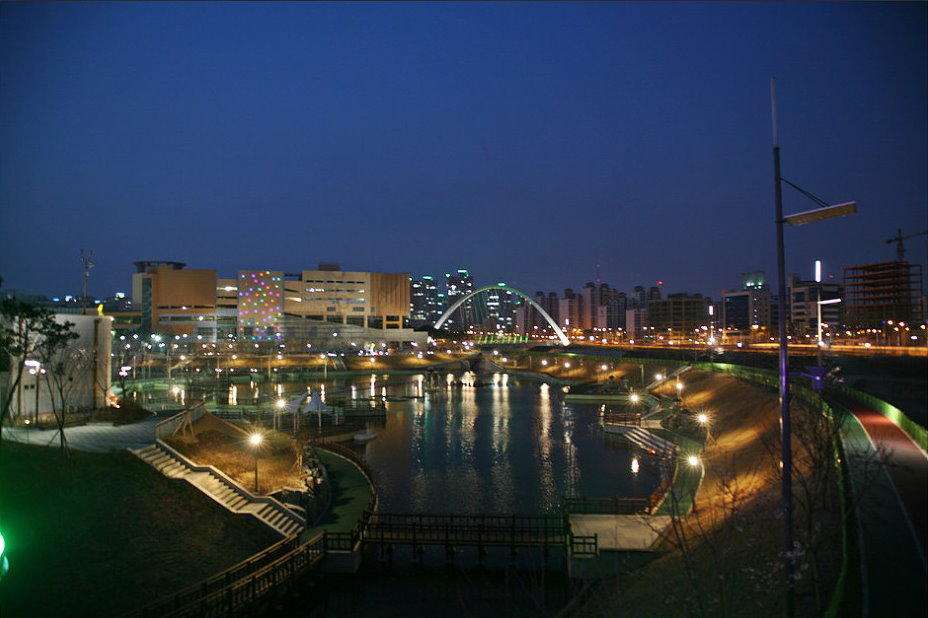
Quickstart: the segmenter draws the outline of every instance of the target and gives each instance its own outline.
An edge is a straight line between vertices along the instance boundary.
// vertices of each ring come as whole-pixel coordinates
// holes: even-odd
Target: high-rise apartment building
[[[744,333],[761,328],[769,329],[775,326],[775,316],[774,297],[771,293],[762,271],[742,272],[742,290],[723,290],[721,297],[721,327],[725,332]]]
[[[835,330],[843,324],[843,299],[844,293],[843,286],[837,283],[829,282],[803,281],[792,275],[788,282],[790,303],[789,312],[792,333],[797,335],[816,334],[818,328],[819,306],[820,301],[825,301],[821,306],[821,320],[826,329]]]
[[[514,332],[516,310],[522,301],[512,292],[504,287],[506,283],[498,283],[496,288],[491,289],[486,292],[485,304],[487,316],[483,323],[484,329],[492,331]]]
[[[443,302],[443,295],[439,294],[437,282],[433,277],[428,275],[417,278],[410,278],[410,325],[414,327],[433,325],[441,316],[445,309]]]
[[[648,305],[648,318],[650,327],[653,328],[658,337],[662,336],[675,340],[681,340],[694,339],[703,326],[708,329],[710,319],[709,314],[710,299],[698,294],[691,295],[682,293],[669,294],[666,298],[651,300]]]
[[[446,273],[446,309],[451,307],[460,298],[474,291],[474,282],[473,277],[467,270],[458,269],[455,274]],[[464,331],[468,330],[478,323],[475,307],[474,298],[464,301],[462,306],[451,315],[445,324],[445,329]]]

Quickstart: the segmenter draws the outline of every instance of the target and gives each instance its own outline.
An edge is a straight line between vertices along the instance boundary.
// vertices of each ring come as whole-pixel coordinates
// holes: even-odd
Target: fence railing
[[[642,415],[639,413],[622,412],[624,413],[602,413],[602,419],[604,423],[616,424],[626,426],[641,426]]]
[[[194,584],[144,607],[134,614],[146,617],[153,616],[179,616],[196,614],[200,610],[205,616],[203,600],[211,597],[267,566],[283,559],[299,547],[299,534],[286,538],[222,572]]]
[[[364,541],[389,544],[438,545],[500,546],[509,547],[525,546],[540,547],[563,546],[568,542],[569,523],[565,516],[557,515],[460,514],[405,513],[393,512],[365,513],[368,522],[364,537]]]
[[[595,556],[598,552],[598,534],[588,535],[578,535],[570,534],[570,553],[574,556]]]
[[[204,402],[201,401],[178,413],[160,422],[155,425],[154,433],[156,439],[161,439],[172,434],[182,425],[187,422],[191,423],[195,422],[204,416],[207,411]]]

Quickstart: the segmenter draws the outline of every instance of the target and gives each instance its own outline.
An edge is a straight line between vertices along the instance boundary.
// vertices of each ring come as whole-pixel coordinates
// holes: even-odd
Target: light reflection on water
[[[565,495],[596,497],[648,497],[659,484],[667,466],[615,436],[604,435],[599,427],[599,406],[564,403],[562,388],[503,374],[440,374],[430,376],[421,374],[404,376],[378,374],[287,385],[286,393],[318,391],[338,396],[386,398],[386,425],[368,428],[379,436],[373,441],[355,447],[365,456],[376,474],[381,510],[425,512],[524,513],[557,512]],[[278,385],[255,385],[254,397],[261,391],[283,392]],[[637,473],[631,472],[637,459]]]
[[[562,391],[534,381],[514,380],[504,374],[470,381],[467,376],[441,376],[439,386],[426,391],[422,399],[387,402],[388,420],[385,427],[375,428],[379,438],[360,447],[377,475],[381,509],[394,511],[531,513],[558,510],[564,495],[582,495],[598,497],[647,497],[659,483],[663,466],[642,456],[639,474],[631,474],[632,460],[638,453],[634,447],[604,436],[597,426],[598,410],[595,406],[564,404]],[[414,377],[412,393],[418,391]]]

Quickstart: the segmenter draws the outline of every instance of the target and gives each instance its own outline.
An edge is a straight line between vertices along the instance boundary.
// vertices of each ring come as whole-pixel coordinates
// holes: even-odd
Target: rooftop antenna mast
[[[95,266],[92,260],[93,250],[88,250],[86,256],[83,249],[81,251],[81,259],[83,266],[83,284],[82,305],[82,309],[81,313],[82,315],[86,314],[87,292],[88,281],[90,274],[90,270]]]

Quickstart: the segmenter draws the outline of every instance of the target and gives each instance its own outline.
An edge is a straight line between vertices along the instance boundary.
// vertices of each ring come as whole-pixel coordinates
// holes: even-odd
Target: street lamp
[[[697,422],[705,428],[706,434],[706,438],[708,443],[712,443],[713,441],[711,434],[711,430],[710,419],[708,415],[704,413],[699,413],[697,416]]]
[[[258,449],[263,439],[261,434],[257,433],[254,433],[249,436],[249,441],[252,445],[254,457],[254,490],[256,494],[258,491]]]
[[[788,394],[788,343],[786,331],[786,290],[784,236],[783,223],[797,226],[856,213],[856,202],[848,202],[835,205],[830,205],[782,177],[780,165],[779,131],[777,110],[776,77],[771,77],[771,98],[775,199],[775,217],[777,242],[779,361],[779,398],[780,402],[782,479],[783,535],[784,552],[787,557],[785,573],[787,585],[786,596],[786,616],[791,617],[794,613],[793,560],[791,556],[793,542],[792,527],[791,428]],[[782,187],[784,182],[818,204],[820,208],[787,216],[783,216]]]
[[[278,419],[280,413],[282,413],[286,405],[286,401],[282,398],[278,398],[275,403],[276,409],[274,413],[274,421],[273,425],[275,430],[279,430],[279,423]]]

